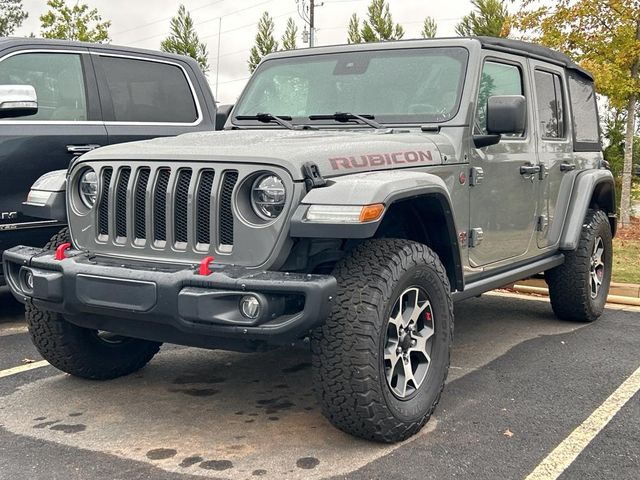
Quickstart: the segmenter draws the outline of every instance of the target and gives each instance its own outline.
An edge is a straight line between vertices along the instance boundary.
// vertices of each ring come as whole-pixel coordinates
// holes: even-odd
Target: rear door
[[[0,57],[0,85],[30,85],[35,88],[39,108],[35,115],[0,120],[0,251],[10,247],[17,241],[28,240],[30,245],[41,245],[51,233],[33,228],[51,225],[52,221],[27,217],[20,213],[21,205],[36,179],[49,171],[67,168],[73,157],[85,151],[106,143],[107,137],[105,128],[101,120],[96,81],[87,48],[66,48],[57,46],[53,48],[39,47],[35,49],[16,48]],[[21,237],[17,231],[26,231]]]
[[[573,182],[573,176],[570,172],[575,171],[571,126],[568,117],[567,87],[563,68],[537,61],[530,60],[531,72],[534,85],[536,128],[536,136],[538,144],[538,159],[543,172],[541,177],[539,211],[537,223],[537,245],[541,250],[556,244],[559,239]]]
[[[105,51],[93,50],[93,59],[97,75],[104,118],[110,144],[167,136],[173,136],[188,132],[203,130],[213,130],[207,105],[202,105],[201,88],[193,74],[189,65],[178,61],[162,60],[156,58],[109,53]]]

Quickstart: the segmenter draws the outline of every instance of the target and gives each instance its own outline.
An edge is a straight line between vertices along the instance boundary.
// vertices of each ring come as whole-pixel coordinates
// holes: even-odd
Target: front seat
[[[86,103],[84,95],[84,87],[76,71],[70,70],[64,70],[58,77],[56,92],[57,100],[57,106],[51,117],[51,120],[82,121],[87,120]]]

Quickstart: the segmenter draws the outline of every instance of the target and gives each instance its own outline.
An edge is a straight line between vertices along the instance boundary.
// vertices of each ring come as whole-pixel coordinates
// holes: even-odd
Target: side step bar
[[[565,259],[563,254],[556,254],[554,256],[542,259],[526,265],[466,284],[464,291],[457,291],[452,294],[453,301],[456,302],[480,295],[481,294],[494,289],[503,287],[510,284],[563,264]]]

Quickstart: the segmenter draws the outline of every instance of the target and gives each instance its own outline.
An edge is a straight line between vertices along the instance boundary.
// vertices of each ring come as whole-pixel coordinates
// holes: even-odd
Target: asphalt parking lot
[[[559,472],[562,479],[640,478],[640,309],[608,309],[600,321],[589,325],[565,323],[555,319],[545,299],[489,294],[457,305],[455,343],[449,382],[435,415],[420,435],[400,445],[378,445],[355,439],[336,430],[319,414],[312,392],[309,355],[305,352],[282,350],[256,354],[241,354],[168,346],[143,370],[127,378],[106,382],[93,382],[71,378],[40,362],[21,320],[21,309],[4,289],[0,291],[0,479],[104,479],[235,478],[297,479],[342,478],[356,479],[507,478],[555,478]]]

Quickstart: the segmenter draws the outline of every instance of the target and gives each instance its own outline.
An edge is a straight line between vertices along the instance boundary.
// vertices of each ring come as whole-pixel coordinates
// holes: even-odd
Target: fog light
[[[22,275],[23,284],[23,288],[28,292],[32,292],[34,287],[34,278],[33,274],[31,270],[24,270],[23,277]]]
[[[261,310],[261,304],[259,300],[256,296],[250,295],[245,295],[240,300],[240,310],[242,315],[246,318],[253,320],[259,317]]]

